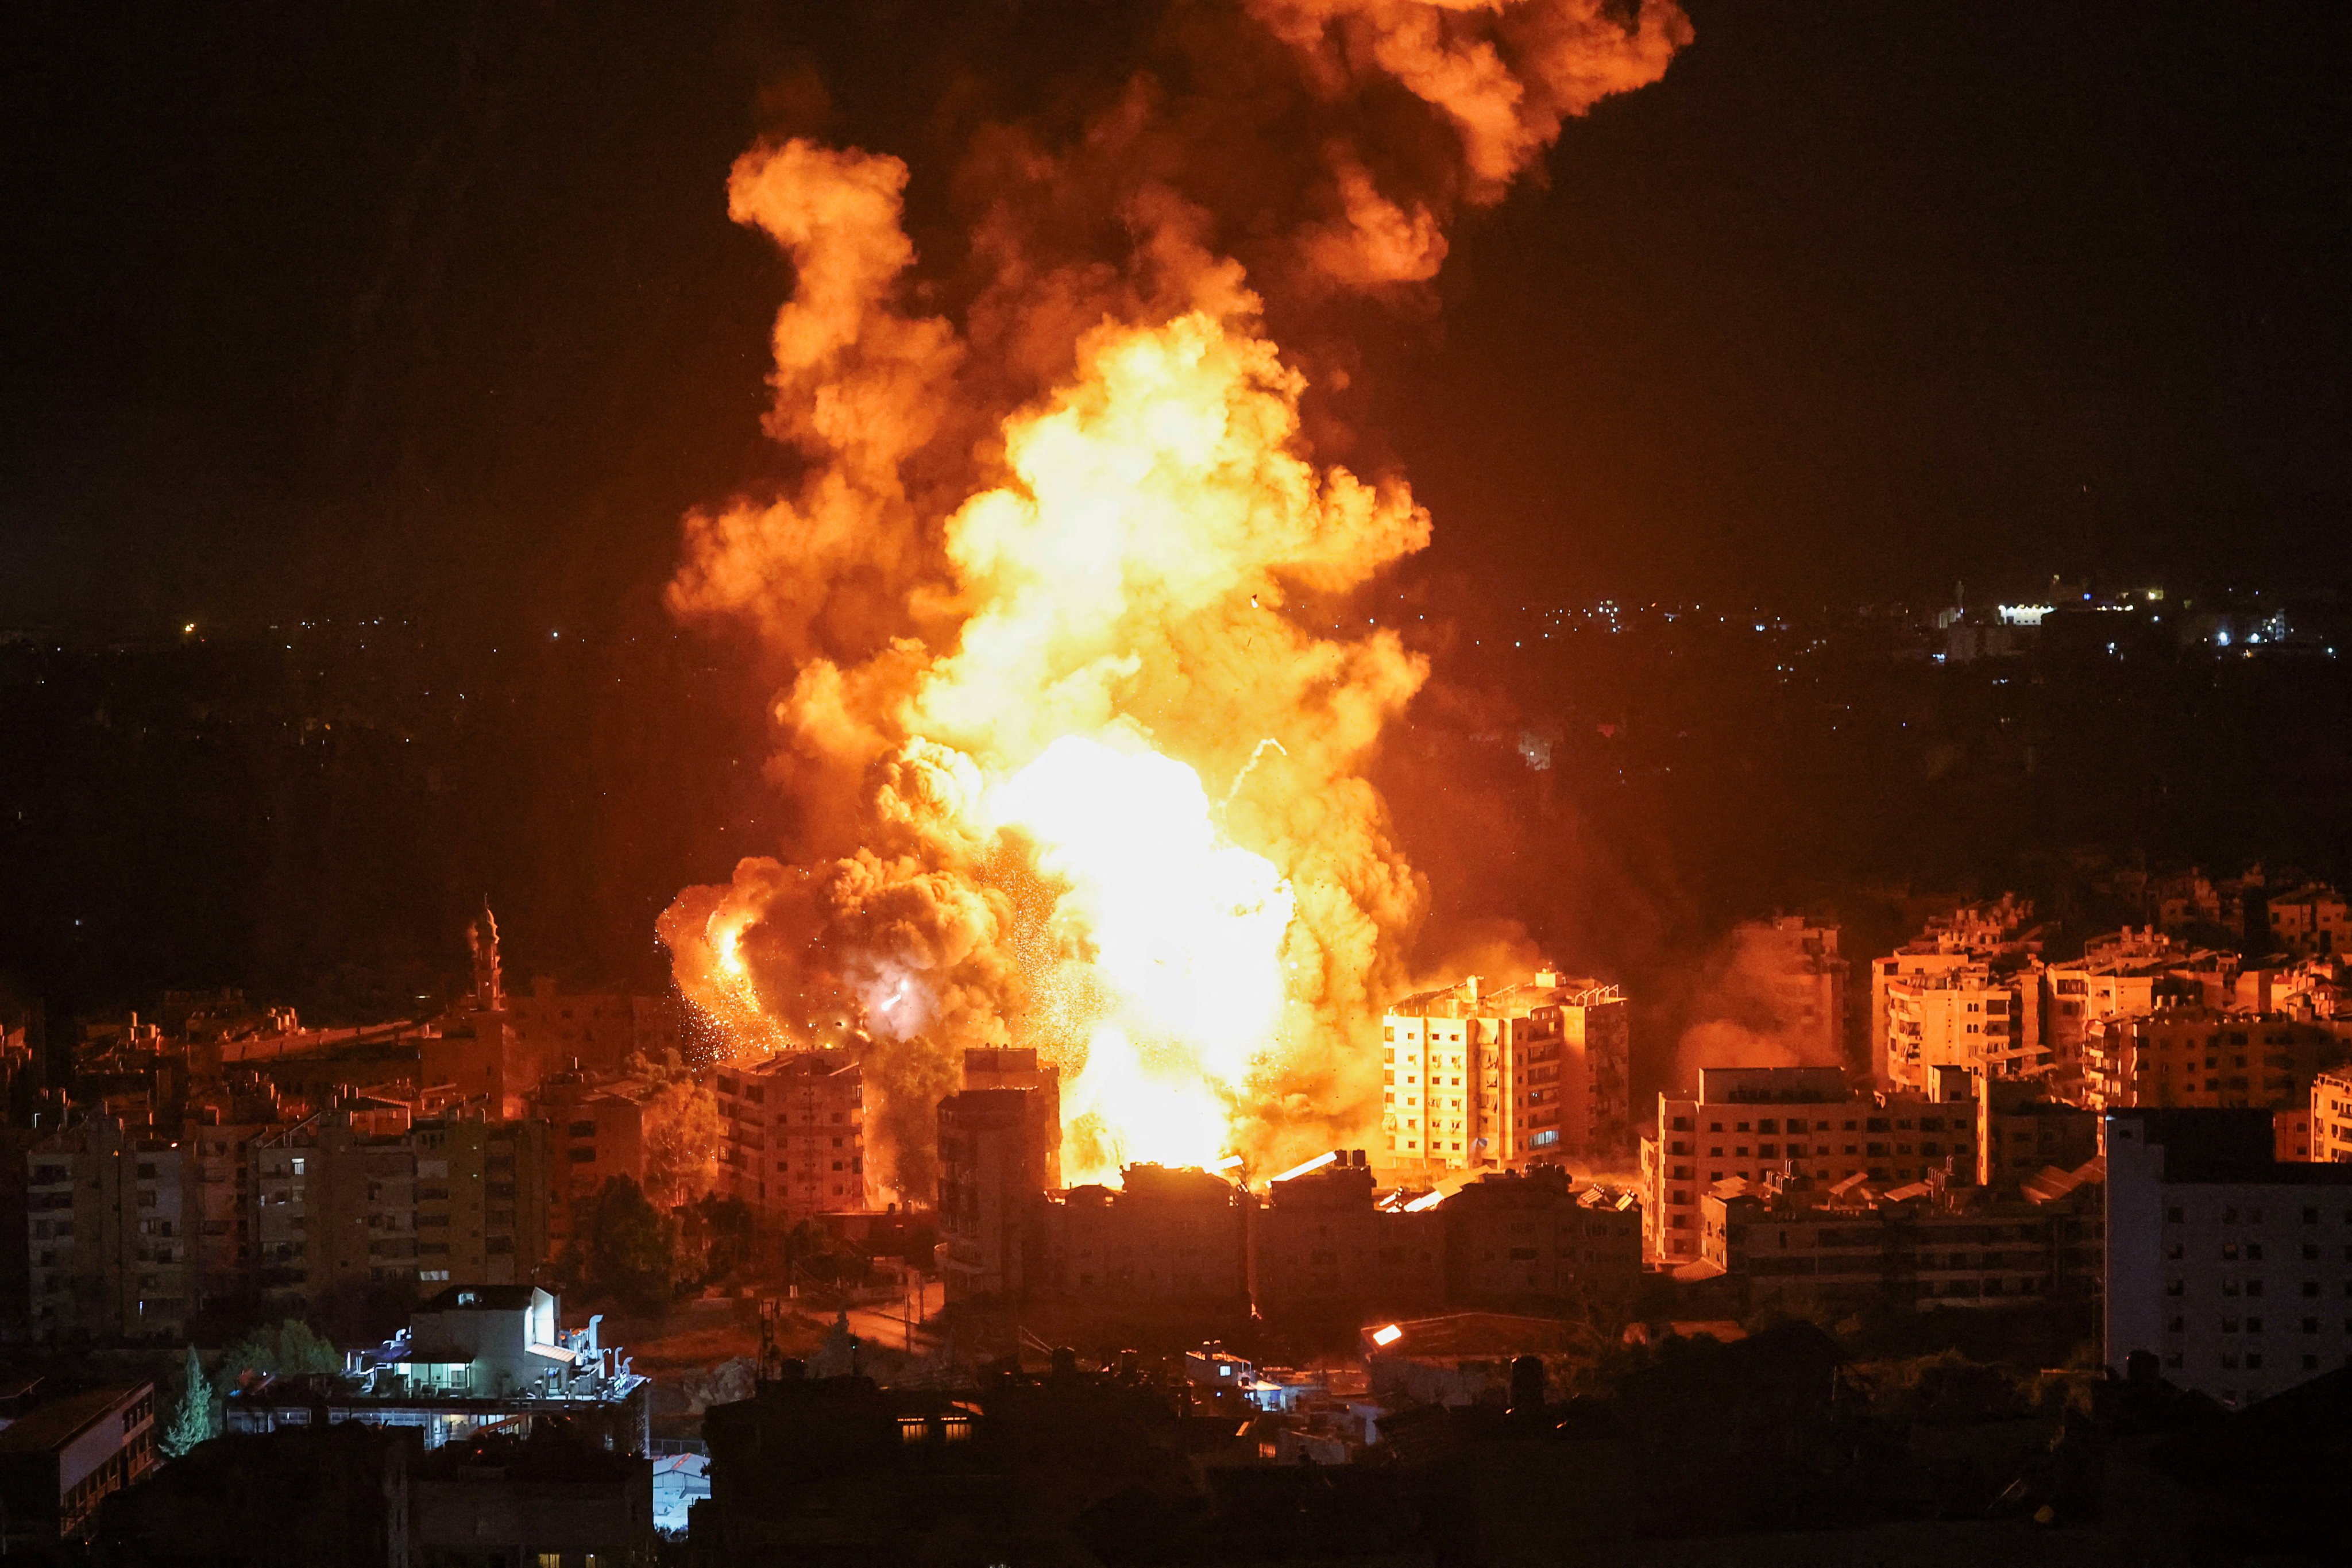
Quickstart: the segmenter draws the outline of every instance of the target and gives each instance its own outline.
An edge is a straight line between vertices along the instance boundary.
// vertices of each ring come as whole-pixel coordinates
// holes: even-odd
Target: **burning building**
[[[1078,133],[1029,124],[981,128],[953,188],[967,224],[968,275],[920,266],[902,216],[910,170],[895,157],[791,139],[761,144],[736,163],[730,212],[772,237],[793,262],[796,289],[775,321],[771,434],[798,457],[795,480],[690,515],[670,605],[684,618],[745,625],[788,676],[769,773],[793,796],[798,826],[781,855],[743,859],[727,883],[683,890],[659,922],[680,987],[731,1057],[843,1046],[863,1075],[870,1184],[878,1194],[928,1200],[935,1181],[937,1109],[967,1047],[1029,1047],[1060,1069],[1061,1161],[1071,1181],[1099,1182],[1131,1165],[1210,1166],[1234,1155],[1262,1172],[1370,1131],[1381,1112],[1370,1050],[1423,900],[1366,766],[1427,672],[1396,631],[1346,614],[1353,595],[1428,542],[1432,521],[1400,478],[1339,466],[1316,450],[1349,375],[1351,314],[1429,296],[1455,211],[1499,200],[1572,116],[1658,79],[1691,30],[1673,4],[1550,0],[1463,6],[1256,0],[1192,30],[1191,88],[1139,74],[1096,102]],[[1608,1137],[1617,1089],[1542,1127],[1565,1149]],[[1286,114],[1254,157],[1236,156],[1232,110]]]

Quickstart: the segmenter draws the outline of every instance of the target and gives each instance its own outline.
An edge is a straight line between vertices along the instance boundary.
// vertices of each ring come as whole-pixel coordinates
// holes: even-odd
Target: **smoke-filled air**
[[[793,842],[679,895],[659,922],[680,987],[731,1056],[817,1047],[856,1050],[867,1085],[869,1180],[881,1194],[929,1197],[933,1110],[970,1046],[1032,1046],[1062,1071],[1066,1178],[1096,1181],[1135,1161],[1274,1169],[1377,1124],[1379,1026],[1423,900],[1366,767],[1426,676],[1424,662],[1350,599],[1429,541],[1432,521],[1401,478],[1319,460],[1309,438],[1310,370],[1269,335],[1270,305],[1340,299],[1373,308],[1434,274],[1459,207],[1496,200],[1575,113],[1658,77],[1690,30],[1671,5],[1259,0],[1220,23],[1259,100],[1278,89],[1294,142],[1239,216],[1199,100],[1139,74],[1059,144],[1034,127],[992,127],[952,176],[970,211],[964,289],[929,287],[903,219],[908,169],[897,157],[789,139],[745,153],[727,186],[731,216],[771,235],[792,263],[791,294],[775,321],[769,433],[803,460],[794,484],[688,516],[670,605],[688,621],[740,619],[792,674],[772,707],[778,744],[768,771],[799,823]],[[1263,205],[1272,186],[1285,207],[1269,235]]]

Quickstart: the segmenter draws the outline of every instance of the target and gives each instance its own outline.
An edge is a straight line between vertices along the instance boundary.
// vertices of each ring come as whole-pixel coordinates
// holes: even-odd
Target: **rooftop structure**
[[[226,1399],[226,1426],[232,1433],[344,1421],[421,1429],[428,1449],[496,1427],[509,1429],[557,1416],[599,1429],[622,1452],[643,1453],[646,1439],[646,1384],[618,1348],[599,1343],[600,1315],[577,1331],[562,1329],[558,1297],[529,1285],[465,1285],[446,1289],[414,1310],[409,1326],[377,1348],[349,1352],[341,1377],[272,1377],[255,1389],[233,1391]]]

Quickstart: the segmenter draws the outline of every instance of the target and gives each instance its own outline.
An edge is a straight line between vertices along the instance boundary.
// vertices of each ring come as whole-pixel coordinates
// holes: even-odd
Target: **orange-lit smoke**
[[[1113,266],[1040,255],[1006,199],[974,237],[997,276],[957,326],[907,308],[914,251],[901,226],[904,164],[796,140],[747,153],[732,172],[730,211],[778,240],[798,278],[775,326],[772,433],[806,460],[796,488],[690,517],[670,604],[682,616],[743,616],[797,672],[773,710],[782,741],[770,772],[803,814],[795,859],[747,858],[728,885],[687,889],[661,920],[681,988],[739,1053],[846,1043],[864,1055],[877,1186],[927,1198],[929,1120],[965,1046],[1033,1045],[1063,1069],[1066,1174],[1097,1179],[1135,1160],[1210,1164],[1237,1152],[1262,1173],[1363,1131],[1378,1104],[1368,1049],[1421,901],[1420,880],[1395,850],[1365,763],[1426,673],[1392,631],[1347,611],[1352,594],[1428,540],[1431,521],[1402,485],[1317,461],[1301,429],[1306,377],[1282,356],[1240,264],[1213,249],[1216,219],[1157,169],[1105,186],[1133,249]],[[1254,6],[1298,51],[1314,94],[1344,98],[1351,75],[1387,72],[1456,127],[1465,190],[1483,200],[1593,98],[1655,78],[1686,25],[1654,5],[1630,28],[1580,4],[1458,10],[1421,5]],[[1324,146],[1328,188],[1294,238],[1324,288],[1366,289],[1432,276],[1445,254],[1436,205],[1384,196],[1362,155],[1337,135]],[[1097,145],[1146,141],[1152,96],[1130,90],[1096,128]],[[1051,184],[1056,165],[1027,156],[1021,178]]]

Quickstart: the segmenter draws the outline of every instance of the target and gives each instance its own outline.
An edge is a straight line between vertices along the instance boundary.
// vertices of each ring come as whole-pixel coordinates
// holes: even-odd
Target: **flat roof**
[[[517,1310],[530,1308],[538,1288],[530,1285],[494,1284],[451,1285],[414,1310],[420,1312],[439,1312],[456,1310]]]
[[[40,1406],[0,1430],[0,1453],[56,1451],[121,1406],[152,1392],[152,1383],[100,1387]]]

